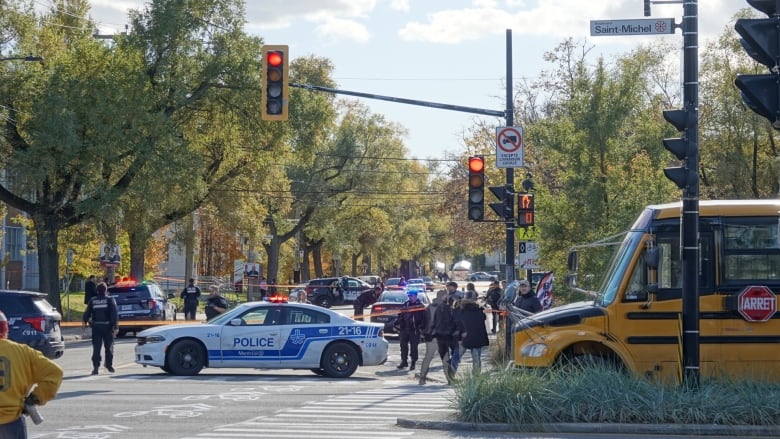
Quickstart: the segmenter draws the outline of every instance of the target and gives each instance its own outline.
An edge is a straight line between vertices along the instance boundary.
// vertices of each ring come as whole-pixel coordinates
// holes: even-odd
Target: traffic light
[[[483,156],[473,156],[468,158],[468,219],[474,221],[482,221],[484,218],[484,206],[485,162]]]
[[[261,120],[278,121],[288,120],[288,45],[265,45],[262,49],[262,83],[261,116]]]
[[[691,149],[687,134],[687,129],[689,125],[688,117],[689,113],[685,110],[680,109],[676,110],[664,110],[663,115],[667,122],[671,123],[682,135],[680,138],[668,138],[663,140],[663,144],[666,149],[674,154],[677,159],[683,161],[694,153]],[[664,168],[664,174],[677,185],[678,188],[683,189],[692,184],[693,180],[696,176],[696,170],[689,170],[684,162],[682,166]]]
[[[513,199],[514,192],[512,187],[507,185],[508,186],[497,186],[489,187],[490,191],[494,194],[499,201],[498,203],[490,203],[489,205],[494,212],[501,218],[506,221],[509,222],[514,220],[514,197]]]
[[[517,227],[529,227],[534,226],[534,218],[535,214],[534,209],[534,195],[529,193],[518,193],[517,210]]]
[[[744,103],[753,111],[769,120],[775,129],[780,129],[780,75],[777,68],[780,63],[780,17],[778,13],[776,0],[747,0],[751,6],[767,14],[769,18],[753,19],[737,19],[735,29],[741,37],[741,43],[747,54],[761,64],[767,66],[771,73],[754,75],[740,74],[735,80],[735,84],[741,92]]]

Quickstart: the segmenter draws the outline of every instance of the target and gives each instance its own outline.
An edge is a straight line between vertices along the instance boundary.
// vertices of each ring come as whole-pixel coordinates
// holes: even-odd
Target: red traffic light
[[[267,54],[267,64],[272,67],[279,67],[283,62],[283,58],[281,53],[279,52],[273,51],[269,51]]]
[[[479,156],[474,156],[469,158],[468,166],[470,172],[479,173],[484,172],[484,158]]]

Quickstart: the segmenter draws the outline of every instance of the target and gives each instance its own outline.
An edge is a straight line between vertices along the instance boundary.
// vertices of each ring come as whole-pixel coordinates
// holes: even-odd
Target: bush
[[[584,367],[580,369],[558,370],[497,370],[479,375],[469,375],[455,384],[455,405],[461,421],[479,423],[505,423],[521,426],[555,423],[711,424],[718,425],[780,425],[780,384],[745,380],[702,380],[697,390],[660,384],[611,369],[595,367]]]

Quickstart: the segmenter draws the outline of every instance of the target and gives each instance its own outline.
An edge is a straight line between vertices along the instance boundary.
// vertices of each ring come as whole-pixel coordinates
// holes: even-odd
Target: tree
[[[25,66],[24,71],[3,72],[0,99],[5,125],[0,146],[1,165],[9,177],[0,186],[0,200],[27,213],[34,223],[40,275],[40,290],[47,292],[53,305],[61,309],[58,280],[58,236],[61,230],[95,217],[126,190],[155,152],[150,146],[150,140],[167,136],[163,125],[139,112],[139,97],[130,91],[141,85],[135,70],[128,64],[129,54],[110,50],[91,37],[93,25],[86,17],[88,6],[85,1],[54,1],[51,10],[40,17],[31,9],[24,9],[15,2],[1,12],[12,27],[14,38],[4,41],[1,49],[19,53],[37,53],[47,61],[44,65]]]

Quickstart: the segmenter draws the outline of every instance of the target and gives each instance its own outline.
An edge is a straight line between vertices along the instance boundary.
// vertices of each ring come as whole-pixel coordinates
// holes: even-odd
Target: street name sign
[[[518,168],[524,166],[524,153],[523,127],[496,127],[496,164],[498,168]]]
[[[659,18],[657,19],[635,19],[613,20],[591,20],[590,23],[591,36],[606,36],[629,35],[654,35],[673,34],[675,29],[674,18]]]

